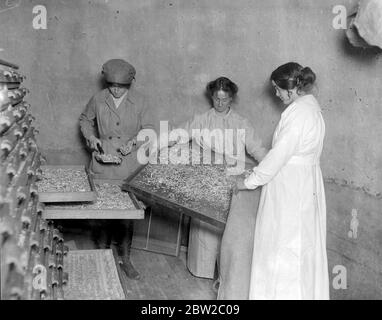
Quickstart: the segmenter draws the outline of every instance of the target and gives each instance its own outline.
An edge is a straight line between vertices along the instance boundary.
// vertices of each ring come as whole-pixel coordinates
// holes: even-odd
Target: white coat
[[[320,107],[313,95],[306,95],[299,98],[286,108],[275,131],[271,150],[259,165],[254,168],[254,173],[245,180],[246,188],[253,189],[263,185],[256,223],[251,272],[250,293],[249,299],[329,299],[329,284],[326,245],[326,204],[323,180],[319,162],[325,133],[325,126]]]

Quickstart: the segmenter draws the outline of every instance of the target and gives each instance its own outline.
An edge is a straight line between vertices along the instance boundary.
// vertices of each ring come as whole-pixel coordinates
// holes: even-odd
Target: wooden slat
[[[172,243],[155,239],[151,239],[149,240],[149,244],[146,245],[146,243],[145,239],[139,239],[135,238],[134,240],[133,238],[132,248],[136,249],[140,249],[153,252],[155,253],[164,254],[172,256],[178,256],[179,252],[179,250],[176,243]]]
[[[128,189],[135,194],[137,198],[152,205],[158,204],[167,208],[171,210],[169,212],[178,214],[182,214],[205,221],[215,226],[220,227],[225,227],[226,221],[216,219],[198,212],[188,207],[182,206],[167,199],[157,195],[145,190],[137,188],[133,186],[129,185]]]
[[[52,220],[57,219],[105,219],[138,220],[144,219],[144,212],[141,210],[107,210],[85,209],[51,209],[45,208],[43,214],[43,218]]]
[[[41,168],[54,169],[62,168],[63,169],[78,169],[86,171],[85,169],[85,165],[42,165]]]
[[[133,203],[137,209],[140,209],[145,210],[147,208],[145,204],[137,199],[133,193],[132,192],[128,192],[129,195]]]
[[[2,59],[0,59],[0,65],[1,65],[15,69],[19,69],[19,66],[10,62],[8,62]]]
[[[15,87],[17,87],[21,84],[22,80],[21,78],[14,76],[11,77],[5,76],[1,73],[0,74],[0,83],[5,84],[15,84],[19,85]]]
[[[178,256],[180,250],[181,242],[183,219],[183,215],[172,215],[168,213],[166,208],[157,206],[153,206],[147,214],[144,221],[135,224],[132,242],[132,247],[135,248],[174,256]],[[162,230],[164,232],[158,232],[158,230]]]
[[[59,202],[88,202],[95,201],[97,198],[95,192],[91,191],[92,192],[65,192],[67,193],[59,192],[39,192],[39,197],[40,201],[44,203]]]
[[[14,82],[12,83],[6,83],[7,88],[10,89],[19,89],[21,85],[21,82]]]

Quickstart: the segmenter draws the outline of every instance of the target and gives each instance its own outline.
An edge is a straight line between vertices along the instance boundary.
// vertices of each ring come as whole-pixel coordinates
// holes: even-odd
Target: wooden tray
[[[0,59],[0,66],[3,66],[15,69],[19,69],[19,66],[12,63],[4,60],[2,59]]]
[[[224,227],[227,219],[231,202],[232,192],[229,200],[229,204],[226,210],[222,211],[218,208],[214,207],[210,202],[204,201],[197,204],[193,203],[188,203],[177,201],[170,199],[168,191],[164,188],[156,191],[150,190],[150,187],[143,187],[138,183],[144,179],[142,172],[148,165],[143,165],[133,174],[126,180],[122,188],[123,190],[133,192],[137,197],[137,198],[152,205],[158,204],[163,206],[178,214],[184,214],[207,222],[218,227]]]
[[[136,209],[97,209],[91,208],[87,209],[86,204],[78,207],[78,208],[73,207],[67,208],[63,205],[61,208],[57,208],[57,206],[52,207],[52,205],[46,205],[42,215],[46,219],[112,219],[131,220],[129,219],[139,220],[144,219],[145,215],[145,208],[143,204],[139,201],[136,198],[133,193],[127,192],[122,193],[126,193],[126,197],[129,197]]]
[[[57,203],[68,202],[89,202],[97,200],[97,195],[95,187],[90,174],[89,174],[88,170],[85,166],[81,165],[75,165],[67,166],[59,165],[61,166],[51,165],[43,165],[40,169],[47,168],[77,169],[84,170],[86,173],[88,178],[89,184],[91,191],[87,191],[81,192],[82,191],[74,192],[39,192],[39,198],[40,202],[46,203],[59,202]]]

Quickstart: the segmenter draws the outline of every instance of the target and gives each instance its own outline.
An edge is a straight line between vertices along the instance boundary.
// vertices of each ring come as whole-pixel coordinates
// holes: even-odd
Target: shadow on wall
[[[367,48],[356,47],[351,44],[344,34],[344,38],[343,36],[341,43],[340,41],[340,47],[345,56],[351,57],[352,59],[356,60],[357,63],[360,63],[368,65],[373,65],[376,61],[378,59],[382,56],[382,49],[378,47],[369,48],[365,49]]]

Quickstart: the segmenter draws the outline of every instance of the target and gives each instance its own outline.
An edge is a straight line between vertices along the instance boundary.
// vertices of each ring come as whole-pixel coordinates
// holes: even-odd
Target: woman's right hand
[[[93,150],[100,152],[100,148],[99,147],[103,148],[102,147],[102,143],[101,140],[95,137],[96,136],[91,136],[88,141],[89,147]]]
[[[245,178],[241,176],[237,176],[235,179],[235,183],[236,182],[232,189],[233,193],[234,194],[236,195],[240,192],[238,191],[248,190],[244,183]]]

